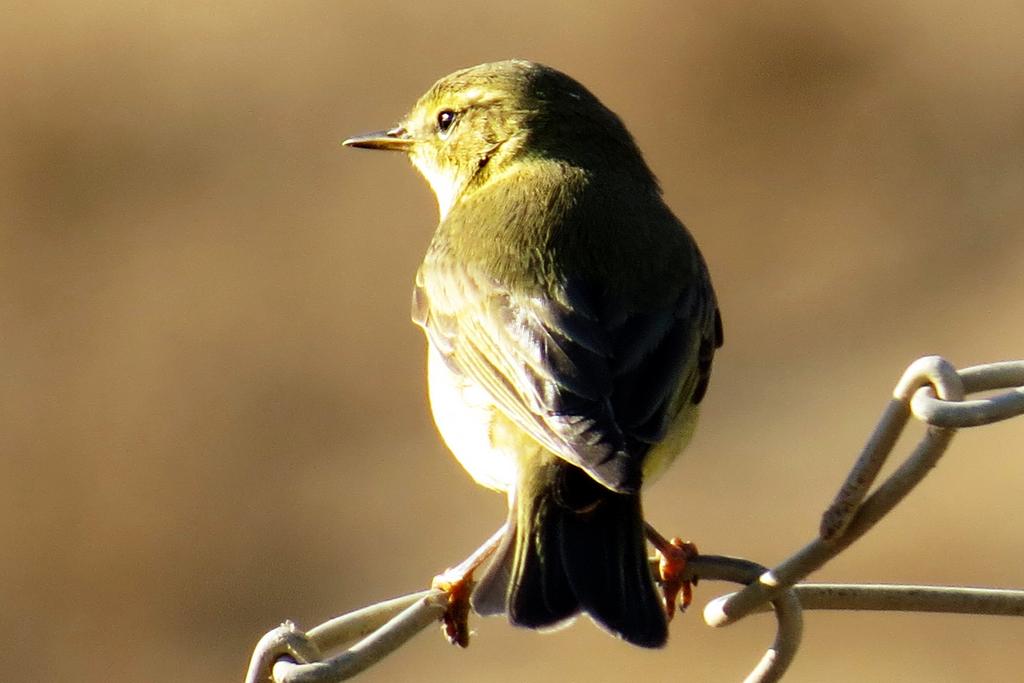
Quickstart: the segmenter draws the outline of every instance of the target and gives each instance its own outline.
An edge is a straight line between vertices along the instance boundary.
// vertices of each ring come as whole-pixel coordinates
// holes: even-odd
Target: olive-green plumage
[[[463,69],[438,81],[394,130],[347,140],[348,145],[405,151],[438,197],[441,220],[416,279],[413,316],[428,337],[431,403],[440,431],[457,457],[481,484],[509,492],[509,530],[473,596],[474,607],[483,614],[506,612],[513,623],[536,628],[553,626],[583,611],[621,638],[643,646],[663,645],[667,633],[664,613],[647,564],[640,489],[663,471],[688,440],[708,381],[713,353],[722,342],[721,323],[706,267],[690,235],[663,202],[657,182],[621,121],[575,80],[547,66],[515,60]]]

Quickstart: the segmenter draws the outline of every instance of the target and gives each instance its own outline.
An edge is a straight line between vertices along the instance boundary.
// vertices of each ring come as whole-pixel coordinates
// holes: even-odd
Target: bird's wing
[[[470,378],[486,390],[503,413],[547,449],[585,470],[612,491],[631,492],[640,488],[643,458],[650,444],[661,440],[672,417],[681,409],[680,394],[687,391],[686,401],[699,402],[706,385],[713,351],[720,343],[720,326],[714,296],[702,263],[698,269],[701,277],[680,292],[673,304],[651,313],[634,314],[579,283],[565,283],[554,296],[519,294],[454,259],[428,258],[417,274],[412,315],[452,370]]]

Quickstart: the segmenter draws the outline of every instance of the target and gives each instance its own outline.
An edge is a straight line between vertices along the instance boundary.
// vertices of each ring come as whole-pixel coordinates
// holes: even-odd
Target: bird
[[[659,477],[690,440],[709,381],[714,353],[723,343],[721,316],[705,260],[691,235],[665,203],[659,183],[622,120],[572,77],[540,63],[515,59],[464,68],[439,79],[392,129],[346,139],[345,146],[404,152],[435,193],[440,220],[415,279],[412,317],[427,336],[428,397],[439,433],[456,458],[479,484],[507,494],[509,517],[491,549],[492,560],[472,590],[471,606],[480,615],[505,614],[513,625],[540,630],[557,628],[584,614],[616,637],[641,647],[662,647],[668,638],[667,613],[648,560],[641,490]]]

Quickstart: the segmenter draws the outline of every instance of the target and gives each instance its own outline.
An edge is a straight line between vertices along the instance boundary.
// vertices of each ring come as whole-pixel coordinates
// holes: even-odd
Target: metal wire
[[[705,555],[691,559],[686,577],[746,583],[742,590],[712,600],[704,610],[706,624],[724,627],[754,612],[774,611],[777,623],[775,640],[745,680],[749,683],[779,681],[795,656],[802,636],[802,609],[909,611],[1024,616],[1024,591],[930,586],[797,583],[851,545],[903,500],[938,462],[958,428],[986,425],[1024,414],[1024,361],[1009,361],[976,366],[959,371],[941,357],[931,356],[912,362],[895,387],[893,397],[834,500],[823,515],[817,537],[772,570],[747,560]],[[304,633],[288,622],[268,633],[256,644],[245,683],[334,683],[345,680],[372,666],[443,615],[448,596],[435,588],[387,601],[333,619]],[[871,492],[879,472],[911,416],[929,425],[924,437],[892,475]],[[996,396],[964,401],[965,394],[1001,390]],[[322,654],[362,638],[337,656],[325,659]]]

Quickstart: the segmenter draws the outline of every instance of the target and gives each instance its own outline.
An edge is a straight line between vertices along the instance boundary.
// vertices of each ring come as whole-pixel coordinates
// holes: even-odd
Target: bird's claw
[[[667,544],[661,544],[656,549],[659,556],[659,576],[667,619],[671,620],[676,612],[676,604],[680,604],[680,611],[684,611],[691,604],[693,596],[692,590],[697,580],[684,578],[688,561],[699,554],[695,544],[683,540],[674,536]],[[680,592],[682,596],[680,601]]]
[[[447,595],[447,606],[441,618],[442,624],[442,630],[449,643],[464,648],[469,646],[470,632],[468,623],[473,582],[471,573],[459,576],[453,574],[445,573],[435,577],[432,582],[432,588],[444,591]]]

